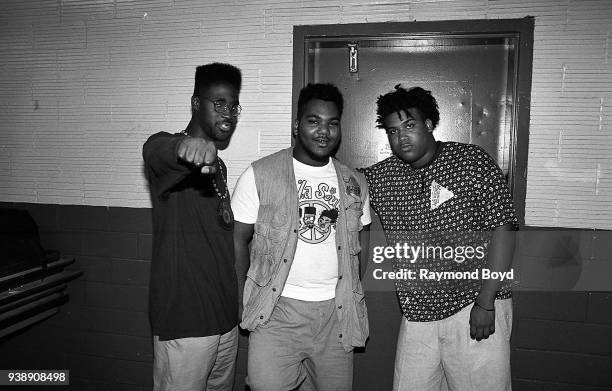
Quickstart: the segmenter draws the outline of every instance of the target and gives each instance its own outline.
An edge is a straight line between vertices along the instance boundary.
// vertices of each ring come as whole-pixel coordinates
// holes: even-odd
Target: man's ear
[[[295,120],[294,120],[292,132],[292,136],[297,137],[299,125],[299,120],[297,119]]]
[[[432,132],[433,130],[433,123],[430,119],[426,119],[425,122],[425,124],[429,132]]]
[[[198,96],[194,95],[191,99],[191,108],[193,112],[198,112],[200,108],[200,100]]]

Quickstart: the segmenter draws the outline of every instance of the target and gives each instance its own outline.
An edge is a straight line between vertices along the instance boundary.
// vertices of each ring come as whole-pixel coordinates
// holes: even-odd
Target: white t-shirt
[[[300,223],[298,241],[295,256],[281,296],[306,301],[322,301],[334,298],[338,274],[338,260],[335,245],[336,223],[338,216],[337,206],[339,202],[337,174],[331,158],[327,165],[320,167],[310,166],[293,159],[293,164],[298,196]],[[254,224],[257,219],[259,203],[253,168],[249,166],[239,178],[231,199],[232,210],[236,221],[247,224]],[[362,224],[366,225],[371,223],[369,197],[363,204]]]

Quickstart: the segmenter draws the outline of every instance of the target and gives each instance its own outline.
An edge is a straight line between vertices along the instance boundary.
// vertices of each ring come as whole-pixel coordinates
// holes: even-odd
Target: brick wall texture
[[[70,369],[70,386],[57,390],[92,391],[104,390],[137,391],[150,390],[152,381],[152,345],[147,310],[147,298],[151,252],[151,209],[136,208],[0,202],[0,207],[22,208],[29,211],[39,226],[42,245],[46,248],[60,250],[63,257],[77,259],[70,268],[83,271],[83,275],[69,284],[70,301],[61,307],[59,314],[0,341],[0,369]],[[514,324],[512,336],[512,365],[514,389],[518,391],[600,391],[612,389],[612,297],[608,273],[601,272],[598,264],[610,265],[612,258],[612,231],[558,230],[527,229],[519,235],[514,266],[519,284],[514,291]],[[391,390],[396,341],[401,316],[392,287],[386,290],[366,288],[370,325],[370,339],[365,350],[355,354],[355,391]],[[248,340],[245,333],[240,338],[234,391],[244,391]],[[366,277],[365,286],[372,286],[371,282]]]
[[[6,0],[0,11],[0,201],[130,207],[150,207],[142,166],[141,145],[149,135],[158,131],[183,130],[190,117],[189,103],[195,66],[214,60],[234,63],[244,71],[244,87],[241,97],[244,111],[231,147],[221,155],[228,161],[230,187],[246,166],[256,158],[290,144],[292,69],[292,29],[294,25],[407,21],[423,21],[535,17],[535,31],[529,155],[525,221],[529,225],[612,229],[612,111],[612,3],[607,0],[532,0],[347,1],[257,0],[248,1],[142,0],[36,0],[24,1]]]

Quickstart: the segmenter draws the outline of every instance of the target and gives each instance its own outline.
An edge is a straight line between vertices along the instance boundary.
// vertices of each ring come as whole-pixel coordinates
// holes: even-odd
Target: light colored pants
[[[348,391],[352,390],[353,353],[345,351],[338,339],[339,328],[334,299],[320,302],[310,302],[281,297],[278,302],[268,322],[258,327],[250,334],[248,356],[248,383],[252,391],[286,391],[291,390]]]
[[[511,391],[510,366],[510,338],[512,323],[512,299],[495,300],[495,333],[488,338],[478,341],[471,339],[469,321],[472,305],[469,305],[456,314],[442,320],[430,322],[412,322],[403,318],[400,328],[397,347],[393,391],[438,391],[445,388],[444,376],[450,391]]]
[[[225,334],[202,337],[184,338],[165,341],[160,341],[158,336],[154,336],[154,386],[153,391],[231,391],[233,387],[235,366],[238,344],[238,330],[237,326]]]

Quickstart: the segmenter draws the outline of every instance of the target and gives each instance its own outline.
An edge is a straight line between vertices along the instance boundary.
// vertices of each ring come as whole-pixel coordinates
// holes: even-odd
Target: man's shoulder
[[[142,150],[142,155],[146,163],[153,157],[157,156],[161,151],[165,151],[173,139],[179,136],[179,134],[173,134],[166,132],[158,132],[148,137],[148,138],[143,145]]]
[[[447,148],[452,152],[464,154],[480,158],[481,157],[489,157],[489,155],[480,145],[464,143],[460,142],[448,141],[444,142],[445,148]]]
[[[341,169],[352,173],[356,173],[358,171],[355,169],[350,167],[341,161],[337,159],[332,157],[332,161],[333,165]]]
[[[268,155],[258,159],[252,163],[253,167],[268,163],[272,163],[278,161],[278,160],[286,158],[288,154],[291,155],[291,149],[293,148],[289,147],[291,148],[286,148]]]
[[[458,168],[461,166],[472,166],[476,165],[493,169],[499,166],[493,157],[482,147],[478,145],[456,142],[445,142],[444,152],[442,155],[444,156],[444,160],[448,160],[452,161],[454,166]]]
[[[391,156],[368,167],[360,168],[356,170],[364,174],[367,179],[373,178],[381,175],[385,173],[392,167],[396,164],[397,159],[393,156]]]
[[[491,175],[500,172],[500,167],[496,160],[482,147],[478,145],[455,142],[445,142],[444,162],[449,169],[455,172],[462,172],[464,175],[471,176]]]
[[[286,171],[292,166],[286,163],[291,160],[292,152],[292,148],[287,148],[261,158],[251,163],[255,180],[258,185],[265,183],[268,184],[273,182],[278,179],[279,175],[283,177],[282,173],[286,173]]]
[[[163,131],[161,131],[149,136],[149,137],[145,143],[145,144],[151,141],[153,141],[162,138],[173,138],[178,136],[178,134],[176,133],[171,133]]]
[[[349,166],[335,158],[332,158],[332,162],[340,171],[343,175],[344,176],[354,176],[359,180],[365,182],[365,177],[363,173],[358,169],[349,167]]]

